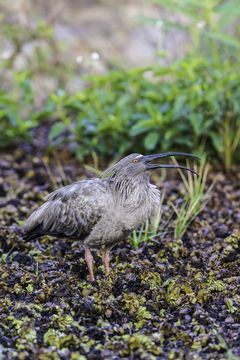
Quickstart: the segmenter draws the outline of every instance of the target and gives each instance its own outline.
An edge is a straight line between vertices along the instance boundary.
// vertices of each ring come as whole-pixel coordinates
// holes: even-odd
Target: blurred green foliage
[[[37,125],[41,120],[50,116],[54,119],[49,136],[55,146],[62,142],[69,142],[77,157],[81,159],[95,151],[102,156],[110,156],[124,154],[134,150],[145,153],[173,150],[183,151],[206,152],[212,161],[223,160],[228,168],[233,161],[239,161],[240,119],[240,79],[238,69],[228,61],[223,62],[220,66],[203,58],[192,56],[166,68],[157,66],[152,68],[117,72],[111,72],[104,76],[91,76],[87,78],[88,85],[85,90],[72,96],[61,89],[56,93],[50,95],[45,107],[39,112],[33,110],[32,96],[29,80],[25,74],[16,74],[17,86],[21,89],[22,95],[17,98],[1,92],[0,96],[1,120],[1,146],[5,146],[13,141],[25,139],[29,136],[29,128]]]
[[[160,27],[166,32],[176,29],[185,33],[191,38],[192,43],[189,51],[196,54],[200,51],[202,55],[208,58],[212,58],[216,61],[220,61],[232,58],[238,60],[238,52],[240,48],[240,30],[239,21],[240,11],[239,0],[167,0],[149,0],[159,5],[164,10],[171,13],[171,17],[163,18],[156,18],[141,16],[140,20]],[[163,10],[159,13],[166,16]]]
[[[34,113],[32,111],[33,98],[29,79],[26,73],[15,73],[16,88],[20,91],[14,91],[10,94],[6,91],[0,90],[0,129],[1,127],[0,136],[0,146],[3,147],[15,142],[27,140],[31,140],[29,129],[33,127],[37,124]]]
[[[166,30],[173,27],[189,32],[193,41],[193,45],[184,59],[167,66],[155,65],[149,68],[110,72],[103,76],[92,75],[85,78],[85,89],[73,95],[64,90],[64,76],[70,76],[68,69],[59,59],[60,49],[56,43],[51,28],[44,23],[40,23],[29,33],[24,29],[19,29],[13,24],[3,24],[3,30],[6,37],[13,45],[14,50],[11,56],[0,66],[10,68],[26,41],[31,42],[38,40],[33,57],[28,64],[28,71],[13,71],[14,86],[12,91],[1,90],[0,95],[0,148],[21,141],[34,141],[31,129],[47,120],[51,127],[49,138],[52,147],[56,147],[63,143],[68,143],[70,149],[81,160],[94,152],[103,157],[111,157],[126,154],[133,151],[145,153],[167,151],[186,151],[198,153],[206,152],[212,162],[223,162],[226,168],[240,161],[240,88],[239,63],[236,50],[240,47],[237,17],[239,10],[236,6],[236,0],[223,1],[217,0],[205,0],[200,2],[193,0],[171,0],[167,2],[160,0],[154,0],[162,6],[181,13],[188,18],[187,25],[183,26],[179,23],[160,21]],[[36,74],[51,73],[51,68],[57,80],[58,91],[46,95],[47,101],[41,110],[37,110],[35,95],[33,91],[32,80]],[[145,19],[156,23],[160,19]],[[45,45],[40,46],[42,40]]]
[[[50,25],[43,21],[38,22],[32,26],[23,25],[11,22],[9,23],[5,17],[0,13],[0,24],[2,31],[0,41],[8,43],[9,51],[8,49],[6,59],[3,55],[0,65],[0,79],[3,83],[7,81],[11,84],[11,76],[6,77],[6,73],[11,72],[16,73],[15,69],[20,67],[15,64],[20,62],[20,66],[24,73],[27,72],[31,75],[31,79],[47,76],[58,87],[63,86],[68,76],[72,76],[72,67],[63,57],[63,51],[62,44],[58,41],[56,41],[53,28]],[[4,89],[9,87],[4,84]]]
[[[167,68],[158,67],[120,72],[109,73],[105,76],[92,76],[88,78],[89,84],[84,91],[73,96],[69,96],[63,92],[50,98],[49,102],[54,102],[58,121],[54,124],[50,133],[50,138],[65,141],[69,139],[73,145],[77,155],[80,159],[94,151],[103,156],[109,156],[127,153],[133,150],[145,153],[172,150],[180,150],[200,152],[206,151],[212,160],[228,160],[227,166],[234,160],[239,160],[240,120],[240,80],[238,71],[230,62],[226,61],[219,66],[202,58],[190,57]],[[234,148],[226,147],[226,136],[232,139],[231,144],[236,143]],[[226,132],[226,123],[228,128]]]

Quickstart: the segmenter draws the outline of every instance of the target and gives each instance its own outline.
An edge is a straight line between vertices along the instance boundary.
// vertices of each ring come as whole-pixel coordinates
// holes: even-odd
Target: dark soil
[[[64,185],[62,179],[67,183],[93,176],[73,160],[61,156],[61,160],[42,158],[30,147],[16,150],[11,154],[2,154],[0,161],[0,347],[0,359],[115,359],[237,359],[240,354],[240,176],[239,168],[226,175],[220,171],[212,171],[209,176],[209,182],[218,177],[210,201],[189,227],[182,239],[174,240],[170,225],[164,237],[142,244],[134,251],[129,240],[112,250],[111,272],[107,279],[104,275],[100,256],[95,254],[95,272],[97,281],[90,285],[87,268],[79,243],[64,239],[55,239],[47,236],[31,242],[23,242],[20,226],[29,213],[41,203],[44,195],[55,187]],[[154,179],[160,187],[166,187],[166,200],[173,199],[181,192],[182,184],[178,175],[170,173],[162,184],[156,174]],[[168,202],[164,205],[164,219],[168,217],[170,209]]]

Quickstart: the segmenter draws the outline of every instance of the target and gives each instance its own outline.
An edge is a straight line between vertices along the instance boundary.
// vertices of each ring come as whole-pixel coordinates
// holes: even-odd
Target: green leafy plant
[[[0,122],[1,126],[0,141],[0,147],[4,147],[11,143],[15,143],[20,140],[30,140],[29,129],[37,125],[37,120],[34,113],[32,113],[32,104],[33,100],[31,88],[29,80],[29,73],[23,72],[15,73],[16,88],[15,91],[10,94],[3,90],[0,93]]]
[[[13,259],[15,254],[14,253],[14,248],[11,248],[8,252],[4,252],[4,251],[1,247],[0,249],[0,263],[7,264],[7,263],[11,263]]]
[[[101,157],[121,156],[128,153],[133,149],[141,153],[157,152],[173,150],[196,151],[202,149],[216,162],[222,159],[223,148],[219,132],[227,111],[233,112],[228,124],[232,133],[236,133],[239,127],[240,115],[239,103],[240,99],[240,82],[237,70],[227,61],[220,65],[202,58],[196,57],[190,57],[166,68],[162,67],[156,67],[125,72],[111,72],[104,76],[93,76],[88,79],[89,85],[84,91],[73,96],[69,96],[65,93],[61,96],[52,96],[51,101],[56,110],[58,120],[50,132],[50,139],[57,144],[68,141],[79,159],[83,159],[94,151]],[[231,150],[231,162],[236,162],[239,158],[240,145],[237,138]],[[154,81],[147,80],[150,69]]]
[[[50,145],[49,150],[53,150],[63,144],[67,145],[81,161],[94,152],[100,157],[118,157],[131,152],[132,150],[144,153],[174,151],[184,151],[195,152],[200,150],[206,153],[213,162],[224,159],[225,166],[228,170],[230,165],[240,160],[240,143],[239,139],[240,117],[240,80],[238,74],[238,67],[233,65],[227,60],[220,65],[202,58],[192,56],[168,67],[162,67],[156,66],[151,68],[117,72],[110,72],[103,76],[92,76],[87,78],[88,86],[82,91],[72,96],[62,89],[50,95],[44,108],[36,111],[32,89],[31,80],[32,74],[28,72],[15,73],[16,90],[9,94],[5,91],[0,92],[0,118],[1,126],[0,143],[2,147],[14,143],[24,141],[33,141],[31,129],[47,119],[51,127],[49,138]],[[150,74],[153,80],[148,79]]]
[[[229,170],[233,162],[233,158],[236,151],[239,147],[240,139],[240,126],[234,125],[233,121],[231,121],[231,118],[232,114],[227,114],[223,121],[222,128],[221,126],[219,139],[220,139],[219,151],[221,155],[221,157],[224,163],[226,170]]]
[[[141,17],[140,20],[152,24],[159,26],[166,32],[173,30],[182,31],[188,34],[191,40],[190,52],[195,53],[199,51],[207,58],[211,57],[219,62],[224,59],[233,57],[237,60],[237,54],[236,50],[240,50],[240,44],[237,20],[240,14],[239,5],[238,0],[230,0],[226,1],[218,0],[205,0],[201,1],[191,0],[151,0],[156,3],[161,7],[175,15],[172,20],[161,18]],[[159,53],[162,53],[161,48]]]
[[[130,240],[134,249],[138,249],[137,248],[141,242],[146,242],[149,238],[149,222],[147,219],[146,223],[142,224],[139,230],[134,230],[130,237]]]
[[[209,171],[209,164],[206,165],[205,158],[203,158],[200,165],[199,172],[199,178],[190,173],[184,174],[182,170],[178,169],[179,172],[184,184],[186,193],[185,198],[178,210],[175,205],[171,204],[177,216],[174,225],[174,237],[177,238],[181,237],[185,232],[187,228],[193,220],[203,209],[205,207],[211,196],[211,192],[215,182],[214,182],[206,189],[207,176]],[[197,171],[197,167],[198,166],[194,165],[195,171]],[[177,164],[176,160],[174,159],[175,163]],[[189,166],[189,164],[186,165]]]

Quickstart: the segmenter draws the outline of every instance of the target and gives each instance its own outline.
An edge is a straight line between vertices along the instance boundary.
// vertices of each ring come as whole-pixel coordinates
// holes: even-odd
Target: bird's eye
[[[133,163],[137,163],[138,161],[139,160],[135,159],[134,158]]]

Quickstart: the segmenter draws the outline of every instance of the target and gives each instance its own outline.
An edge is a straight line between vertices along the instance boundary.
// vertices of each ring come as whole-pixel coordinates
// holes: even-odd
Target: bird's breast
[[[140,193],[139,191],[134,192],[122,203],[117,204],[117,217],[120,217],[120,221],[124,224],[126,230],[133,230],[139,225],[143,223],[148,219],[152,217],[156,211],[159,205],[160,201],[160,193],[158,189],[153,185],[149,183],[149,188],[144,192]]]

